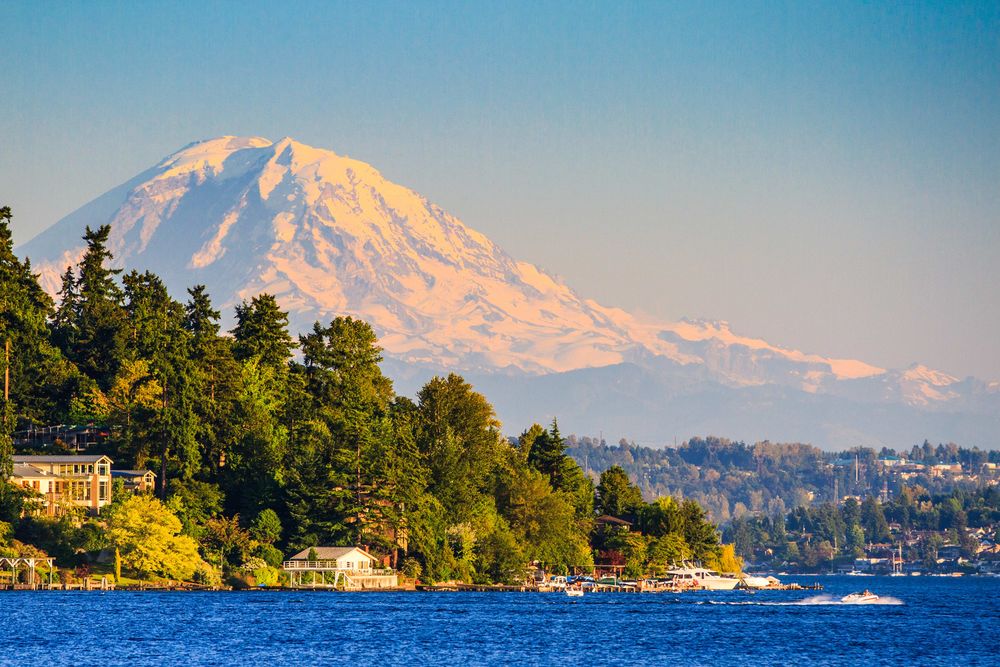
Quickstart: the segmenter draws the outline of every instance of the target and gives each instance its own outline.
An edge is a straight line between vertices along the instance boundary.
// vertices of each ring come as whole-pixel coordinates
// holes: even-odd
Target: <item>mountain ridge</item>
[[[873,404],[900,404],[923,410],[969,409],[1000,395],[1000,386],[968,378],[963,380],[918,364],[903,370],[884,369],[858,360],[825,358],[734,333],[726,321],[688,320],[662,323],[584,298],[555,275],[511,256],[489,239],[420,194],[389,180],[367,163],[285,137],[276,142],[260,137],[227,136],[193,142],[61,220],[17,249],[29,257],[47,292],[56,292],[61,273],[81,256],[83,227],[111,224],[109,247],[118,266],[153,270],[175,291],[204,282],[220,307],[228,308],[262,291],[272,292],[289,312],[293,331],[305,331],[313,321],[347,313],[372,322],[389,357],[412,365],[475,373],[538,376],[629,364],[731,388],[778,386],[804,394],[833,396]]]

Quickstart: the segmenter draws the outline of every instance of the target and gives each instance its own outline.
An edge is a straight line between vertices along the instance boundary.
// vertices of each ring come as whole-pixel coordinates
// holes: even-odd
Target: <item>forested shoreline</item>
[[[0,552],[51,554],[63,568],[92,568],[99,553],[115,553],[115,576],[166,577],[214,584],[222,581],[280,583],[283,552],[325,544],[359,544],[406,575],[426,581],[518,582],[531,562],[554,573],[593,569],[596,557],[620,554],[631,577],[654,572],[684,557],[739,568],[696,502],[665,497],[648,504],[620,468],[604,471],[597,485],[568,454],[557,423],[526,425],[517,441],[504,438],[490,402],[457,374],[431,379],[413,399],[397,395],[379,368],[382,353],[369,323],[339,316],[295,337],[288,329],[288,319],[271,294],[258,294],[236,306],[234,329],[223,333],[220,314],[203,285],[191,286],[183,302],[175,299],[156,274],[110,269],[109,226],[85,230],[86,251],[78,265],[67,267],[56,302],[41,289],[28,261],[13,254],[10,208],[0,209],[0,336],[7,352],[2,361],[8,378],[0,428]],[[157,474],[155,495],[132,495],[116,485],[112,504],[94,518],[67,507],[55,519],[39,515],[34,494],[10,484],[14,433],[33,425],[99,423],[105,434],[89,451],[109,455],[117,467],[153,470]],[[622,530],[594,524],[600,514],[636,516],[638,530]]]
[[[806,443],[766,441],[747,443],[714,436],[694,437],[678,445],[661,448],[635,445],[624,438],[616,445],[609,445],[596,437],[568,435],[566,450],[587,472],[620,465],[636,483],[646,498],[671,495],[693,498],[704,507],[712,521],[722,524],[753,514],[782,515],[800,506],[842,502],[845,496],[865,497],[898,494],[904,487],[918,485],[930,494],[946,495],[957,489],[969,491],[1000,479],[1000,451],[958,446],[955,442],[932,445],[927,441],[902,450],[860,446],[842,451],[825,451]]]

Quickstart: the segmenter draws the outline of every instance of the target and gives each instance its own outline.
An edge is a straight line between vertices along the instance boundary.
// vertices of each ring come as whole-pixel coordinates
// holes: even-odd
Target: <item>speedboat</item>
[[[567,596],[572,597],[581,597],[585,594],[582,588],[567,587],[565,592]]]
[[[854,604],[862,604],[875,602],[879,600],[879,596],[866,589],[863,592],[853,593],[847,595],[841,598],[841,603]]]

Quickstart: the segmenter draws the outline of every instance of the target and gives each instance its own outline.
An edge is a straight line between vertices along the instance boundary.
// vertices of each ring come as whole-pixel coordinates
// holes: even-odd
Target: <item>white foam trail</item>
[[[865,602],[845,602],[839,597],[824,594],[793,601],[758,601],[754,600],[738,601],[716,600],[698,600],[695,604],[736,606],[865,606],[888,605],[905,605],[903,601],[895,597],[881,596],[878,600]]]
[[[903,601],[895,597],[881,596],[876,600],[872,601],[858,602],[845,602],[838,598],[828,595],[819,595],[796,601],[776,604],[799,605],[842,605],[849,606],[859,605],[863,606],[874,605],[904,605]]]

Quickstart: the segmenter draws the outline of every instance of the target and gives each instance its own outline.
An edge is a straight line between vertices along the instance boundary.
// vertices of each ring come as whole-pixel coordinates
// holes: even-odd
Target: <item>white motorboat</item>
[[[672,576],[674,585],[680,589],[705,590],[733,590],[741,580],[732,575],[723,574],[700,567],[693,567],[685,563],[682,567],[669,570],[668,574]]]
[[[849,594],[841,598],[841,602],[848,604],[863,604],[875,602],[879,600],[879,596],[866,589],[864,591],[856,593]]]
[[[565,590],[567,596],[572,597],[582,597],[584,594],[583,588],[567,587]]]
[[[772,576],[765,576],[743,575],[742,582],[745,587],[749,589],[762,589],[780,586],[780,581],[776,578]]]

